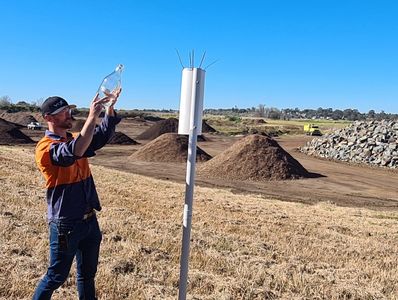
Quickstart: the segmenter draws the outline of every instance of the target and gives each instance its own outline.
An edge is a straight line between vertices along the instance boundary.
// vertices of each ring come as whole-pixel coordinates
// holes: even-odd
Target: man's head
[[[74,105],[69,105],[66,100],[58,96],[53,96],[46,99],[43,103],[41,107],[41,111],[43,116],[46,121],[52,125],[51,127],[63,129],[71,129],[72,125],[71,109],[77,107]]]

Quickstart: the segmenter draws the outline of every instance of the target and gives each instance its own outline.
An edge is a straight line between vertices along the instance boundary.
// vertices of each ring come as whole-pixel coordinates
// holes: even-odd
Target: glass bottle
[[[121,74],[124,68],[123,64],[119,64],[114,71],[105,77],[102,82],[98,89],[99,98],[101,99],[105,97],[109,97],[111,99],[103,104],[104,107],[107,107],[111,105],[113,101],[112,96],[116,95],[117,91],[121,88]]]

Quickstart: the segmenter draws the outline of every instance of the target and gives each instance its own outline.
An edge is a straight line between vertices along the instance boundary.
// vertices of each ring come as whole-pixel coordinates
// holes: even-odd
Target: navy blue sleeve
[[[95,128],[95,129],[92,141],[84,156],[88,157],[93,156],[94,151],[101,149],[110,140],[113,135],[114,134],[116,125],[121,121],[121,118],[117,117],[115,113],[115,116],[108,116],[106,113],[104,117],[102,120],[101,124]],[[86,156],[86,153],[91,155],[90,156]]]
[[[50,149],[50,157],[53,164],[59,166],[66,167],[70,166],[75,162],[78,157],[74,155],[74,151],[75,145],[76,140],[74,139],[68,142],[59,143],[55,143],[51,144]]]

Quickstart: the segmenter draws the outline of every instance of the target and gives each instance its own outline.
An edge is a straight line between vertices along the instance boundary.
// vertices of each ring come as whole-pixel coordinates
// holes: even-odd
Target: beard
[[[74,126],[72,124],[72,120],[73,119],[69,118],[63,121],[58,123],[57,125],[59,128],[66,129],[70,129]]]

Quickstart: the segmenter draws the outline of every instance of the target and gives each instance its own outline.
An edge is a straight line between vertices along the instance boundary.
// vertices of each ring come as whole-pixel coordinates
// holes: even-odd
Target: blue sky
[[[123,77],[123,93],[117,107],[128,109],[136,108],[179,109],[181,67],[174,49],[178,49],[187,66],[189,52],[194,48],[197,64],[201,54],[207,50],[204,66],[218,59],[216,64],[206,70],[205,108],[255,107],[260,104],[280,108],[356,108],[363,112],[370,110],[398,113],[398,1],[341,1],[337,0],[299,1],[171,1],[8,1],[0,0],[2,9],[0,21],[0,96],[7,95],[14,101],[33,101],[53,95],[59,95],[81,107],[88,107],[103,77],[121,63],[125,65]]]

